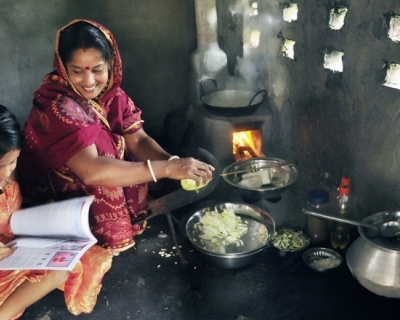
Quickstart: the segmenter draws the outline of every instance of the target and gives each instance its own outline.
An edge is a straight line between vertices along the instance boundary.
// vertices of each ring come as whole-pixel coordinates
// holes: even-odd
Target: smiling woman
[[[19,169],[21,172],[23,191],[32,196],[58,200],[85,195],[94,195],[95,199],[91,206],[90,223],[92,231],[101,245],[112,250],[114,255],[135,245],[134,236],[144,231],[147,222],[136,223],[148,211],[147,198],[147,184],[158,179],[167,178],[178,180],[193,179],[197,185],[211,179],[214,168],[210,165],[192,158],[183,158],[175,157],[172,161],[173,156],[160,147],[157,142],[146,134],[142,126],[141,111],[120,86],[122,81],[122,64],[115,38],[109,30],[97,22],[85,20],[75,20],[58,31],[56,41],[56,50],[53,63],[54,71],[46,75],[42,86],[34,93],[34,104],[24,131],[27,142],[21,153]],[[38,169],[32,171],[32,166]]]

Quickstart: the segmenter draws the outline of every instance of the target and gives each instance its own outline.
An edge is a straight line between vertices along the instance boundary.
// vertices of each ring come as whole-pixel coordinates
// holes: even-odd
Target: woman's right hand
[[[0,242],[0,261],[1,261],[8,257],[12,255],[17,248],[18,247],[14,246],[9,247],[4,244]]]
[[[195,181],[197,186],[201,183],[204,184],[212,179],[212,174],[215,169],[212,165],[206,163],[191,157],[186,158],[176,159],[167,162],[168,172],[169,172],[168,177],[176,180],[191,179]]]

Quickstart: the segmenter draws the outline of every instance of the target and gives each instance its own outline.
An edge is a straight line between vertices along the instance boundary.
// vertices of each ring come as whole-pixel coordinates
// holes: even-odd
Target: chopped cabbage
[[[225,246],[230,244],[234,244],[238,247],[243,245],[241,238],[244,235],[248,232],[248,225],[242,221],[241,217],[235,214],[234,209],[224,209],[221,213],[214,211],[206,212],[194,226],[197,229],[201,232],[199,236],[202,242],[209,241],[218,246]]]

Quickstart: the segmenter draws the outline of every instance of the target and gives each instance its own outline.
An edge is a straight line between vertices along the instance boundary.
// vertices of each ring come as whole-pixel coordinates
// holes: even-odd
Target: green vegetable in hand
[[[184,190],[189,191],[196,191],[202,188],[207,185],[209,181],[203,184],[202,179],[203,178],[199,178],[201,179],[199,186],[196,186],[196,184],[195,180],[191,179],[185,179],[181,180],[181,185]]]

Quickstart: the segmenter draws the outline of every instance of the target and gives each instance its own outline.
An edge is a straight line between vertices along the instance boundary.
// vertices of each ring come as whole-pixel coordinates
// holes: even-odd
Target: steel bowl
[[[304,252],[302,257],[304,262],[313,270],[319,272],[328,272],[334,270],[342,264],[343,260],[340,254],[334,250],[326,248],[318,247],[309,249],[305,252]]]
[[[230,172],[243,171],[256,172],[260,170],[260,168],[277,165],[287,162],[281,159],[277,158],[257,157],[259,158],[251,158],[237,161],[225,167],[222,173],[222,176],[227,183],[237,188],[240,194],[244,197],[257,200],[275,198],[280,196],[289,186],[295,182],[298,176],[298,171],[295,165],[287,166],[277,166],[268,169],[270,177],[270,183],[261,185],[261,187],[254,188],[241,185],[243,173],[226,174]]]
[[[188,220],[185,227],[187,236],[192,246],[207,260],[213,265],[221,268],[232,269],[241,268],[253,263],[256,257],[269,243],[275,231],[275,223],[272,217],[265,211],[257,206],[235,203],[217,203],[214,205],[205,207],[193,214]],[[217,247],[210,242],[205,241],[200,238],[201,232],[195,226],[206,213],[212,211],[216,211],[220,213],[226,209],[233,209],[236,215],[240,216],[243,222],[247,223],[248,227],[248,231],[241,239],[244,245],[238,246],[232,244],[222,247],[224,248]],[[266,232],[262,234],[261,238],[261,232]]]
[[[300,257],[310,244],[311,241],[308,235],[304,233],[300,230],[292,230],[297,233],[301,233],[306,241],[302,247],[295,249],[284,249],[280,247],[275,244],[274,243],[273,238],[272,241],[271,246],[271,250],[276,254],[281,257],[291,256],[292,257]],[[283,228],[279,230],[274,234],[280,234],[283,230],[288,229],[292,229],[290,228]]]

